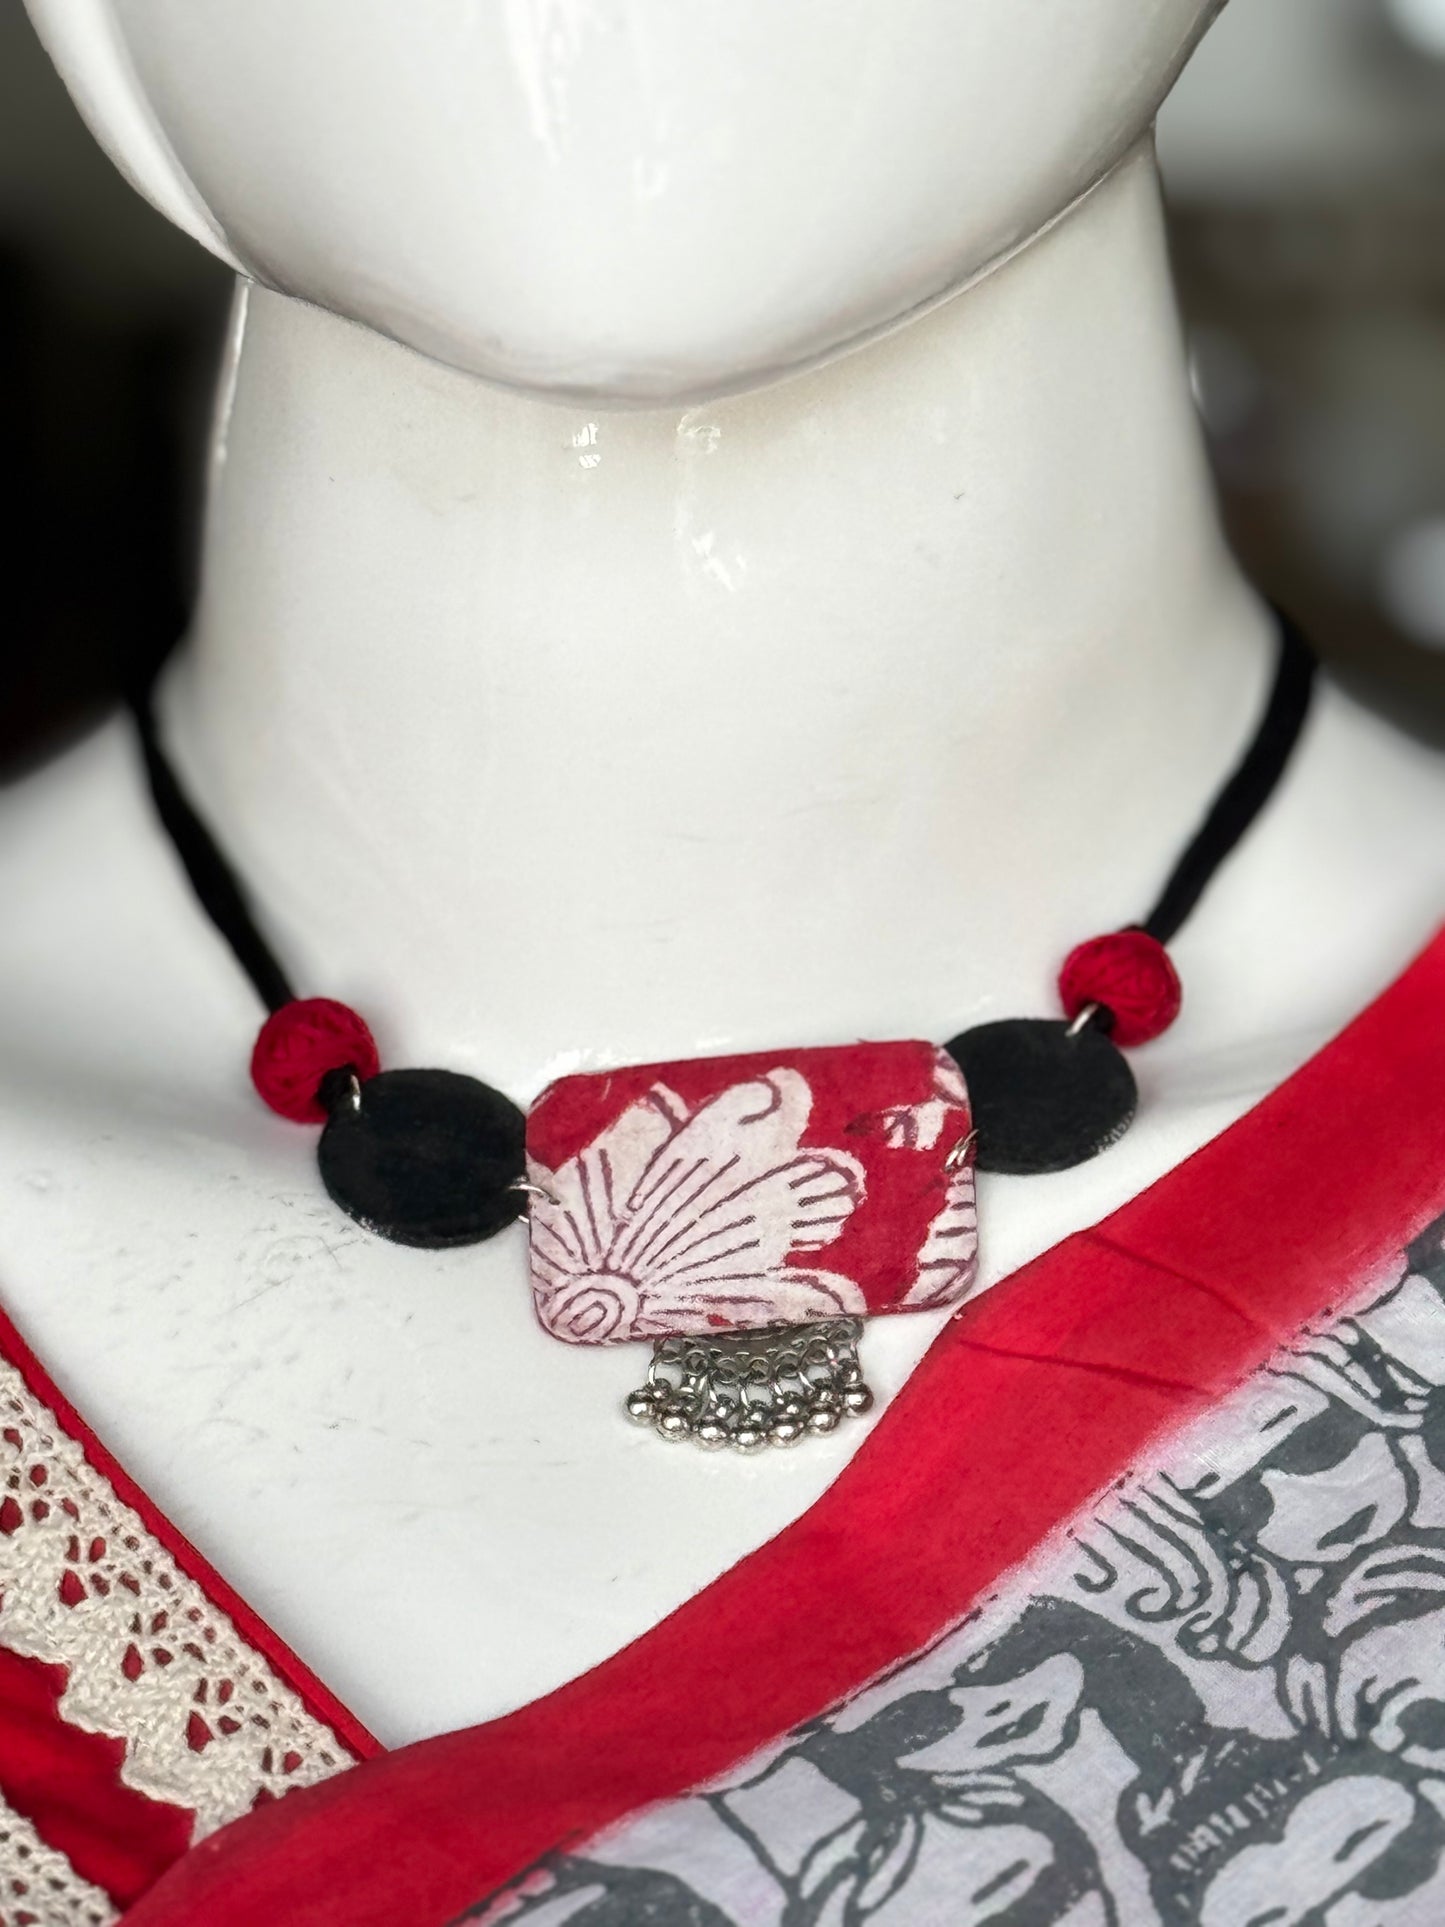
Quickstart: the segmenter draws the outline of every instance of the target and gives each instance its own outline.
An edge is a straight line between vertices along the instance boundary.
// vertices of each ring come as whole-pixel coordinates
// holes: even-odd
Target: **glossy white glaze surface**
[[[617,411],[502,392],[311,304],[253,286],[239,304],[218,416],[201,606],[164,705],[178,758],[249,878],[299,982],[366,1010],[389,1061],[473,1068],[524,1100],[561,1069],[699,1052],[951,1031],[987,1016],[1048,1009],[1051,975],[1068,944],[1139,913],[1253,723],[1268,675],[1267,625],[1222,548],[1184,373],[1148,146],[1130,144],[1203,7],[957,3],[911,8],[890,60],[833,57],[889,9],[730,8],[739,32],[692,43],[699,90],[731,88],[748,135],[648,268],[606,166],[547,159],[552,197],[527,225],[498,207],[500,154],[535,203],[546,143],[455,104],[496,105],[485,20],[575,30],[577,139],[617,131],[590,90],[614,8],[195,4],[33,0],[95,123],[174,216],[288,272],[275,278],[403,336],[424,308],[447,361],[643,392],[743,387],[935,292],[882,258],[869,195],[930,260],[969,270],[1055,215],[1111,152],[1130,158],[1053,231],[954,302],[841,360],[733,399]],[[429,1256],[380,1244],[341,1219],[318,1190],[308,1134],[263,1112],[244,1077],[258,1010],[155,834],[123,731],[114,726],[0,802],[0,1292],[51,1367],[159,1501],[388,1742],[512,1707],[612,1652],[802,1510],[835,1475],[864,1428],[790,1456],[726,1462],[660,1446],[616,1414],[640,1358],[556,1345],[531,1320],[521,1231],[476,1250]],[[1189,1002],[1177,1030],[1137,1058],[1146,1109],[1125,1143],[1077,1173],[982,1188],[987,1279],[1127,1198],[1277,1082],[1407,960],[1445,903],[1445,767],[1330,693],[1284,792],[1177,945]],[[848,73],[868,174],[850,222],[833,218],[858,156],[815,153],[824,77]],[[868,1339],[879,1388],[896,1389],[934,1324],[884,1320]],[[667,49],[721,14],[633,7]],[[796,85],[792,128],[755,37],[767,18]],[[551,281],[554,242],[612,223],[574,276]],[[778,266],[820,207],[831,268]]]
[[[251,877],[303,984],[330,988],[373,1014],[393,1061],[463,1062],[526,1098],[564,1070],[764,1043],[934,1033],[1009,994],[1044,1000],[1061,943],[1138,907],[1249,726],[1267,675],[1262,620],[1227,567],[1180,358],[1151,161],[1143,148],[1069,221],[971,294],[849,358],[752,394],[693,408],[601,412],[504,393],[286,297],[252,289],[238,314],[216,445],[202,604],[168,704],[178,753]]]
[[[510,384],[610,398],[676,399],[752,385],[886,328],[957,287],[1026,239],[1102,176],[1141,134],[1219,0],[888,0],[408,0],[404,7],[365,0],[27,0],[99,136],[164,211],[267,283],[359,320],[450,363]]]

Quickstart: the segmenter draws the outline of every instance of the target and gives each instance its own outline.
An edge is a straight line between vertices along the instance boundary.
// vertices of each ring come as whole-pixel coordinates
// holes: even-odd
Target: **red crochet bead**
[[[1058,988],[1064,1011],[1071,1020],[1088,1004],[1097,1004],[1113,1016],[1112,1041],[1122,1046],[1140,1045],[1159,1036],[1176,1019],[1182,1004],[1182,986],[1164,945],[1141,929],[1128,928],[1084,942],[1069,954],[1059,975]]]
[[[258,1033],[251,1061],[251,1079],[264,1102],[282,1116],[299,1123],[325,1123],[327,1113],[316,1096],[322,1080],[328,1072],[352,1067],[362,1081],[376,1074],[380,1067],[376,1045],[364,1020],[346,1005],[326,997],[292,1000],[270,1015]]]

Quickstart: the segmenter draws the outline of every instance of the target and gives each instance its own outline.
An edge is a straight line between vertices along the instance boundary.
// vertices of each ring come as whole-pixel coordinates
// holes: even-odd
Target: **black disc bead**
[[[1064,1170],[1090,1159],[1125,1134],[1137,1109],[1137,1086],[1127,1061],[1101,1028],[1091,1021],[1076,1029],[1064,1021],[1019,1018],[974,1027],[953,1038],[945,1047],[963,1071],[978,1137],[976,1159],[979,1169],[1017,1175],[1032,1175]]]
[[[330,1114],[320,1136],[317,1155],[322,1180],[334,1201],[369,1231],[404,1245],[436,1249],[471,1244],[493,1237],[525,1211],[525,1195],[512,1188],[524,1173],[525,1116],[508,1098],[475,1078],[444,1069],[384,1071],[359,1083],[346,1077],[325,1090]]]

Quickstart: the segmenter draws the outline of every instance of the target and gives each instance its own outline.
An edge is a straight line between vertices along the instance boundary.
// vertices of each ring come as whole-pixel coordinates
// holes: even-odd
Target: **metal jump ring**
[[[977,1142],[978,1136],[977,1130],[973,1129],[953,1146],[945,1160],[945,1169],[954,1173],[966,1163]]]
[[[560,1208],[560,1201],[550,1190],[525,1178],[517,1178],[508,1185],[507,1190],[533,1198],[539,1198],[556,1208]]]
[[[343,1102],[350,1111],[359,1112],[362,1104],[361,1081],[356,1070],[349,1066],[337,1074],[345,1077],[345,1084],[343,1089],[329,1108],[338,1108]],[[322,1081],[322,1091],[336,1089],[331,1077],[329,1076]],[[318,1091],[318,1096],[324,1104],[325,1100]]]

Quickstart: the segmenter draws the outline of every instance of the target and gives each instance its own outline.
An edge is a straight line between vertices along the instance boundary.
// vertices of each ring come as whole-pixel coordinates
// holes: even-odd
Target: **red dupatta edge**
[[[1354,1299],[1397,1267],[1403,1247],[1445,1209],[1445,932],[1357,1021],[1247,1116],[1121,1210],[1042,1255],[953,1318],[854,1460],[809,1512],[607,1663],[509,1716],[383,1756],[233,1824],[188,1853],[126,1917],[133,1926],[442,1927],[555,1847],[576,1843],[641,1808],[706,1783],[928,1644],[983,1598],[1044,1539],[1170,1433],[1239,1383],[1304,1323]]]
[[[381,1744],[288,1645],[206,1559],[125,1470],[50,1377],[7,1315],[0,1309],[0,1354],[19,1371],[30,1390],[54,1415],[66,1437],[79,1444],[87,1461],[107,1480],[119,1500],[138,1515],[146,1529],[232,1623],[246,1644],[262,1655],[281,1679],[296,1691],[307,1710],[332,1731],[343,1747],[361,1761],[381,1753]]]
[[[17,1826],[39,1836],[29,1847],[12,1838],[7,1853],[8,1876],[27,1885],[49,1879],[34,1856],[58,1852],[77,1878],[121,1906],[143,1894],[188,1849],[198,1817],[181,1778],[161,1790],[144,1791],[127,1778],[127,1763],[141,1723],[147,1726],[153,1748],[162,1737],[198,1752],[227,1730],[205,1722],[228,1718],[223,1667],[237,1659],[292,1691],[314,1727],[310,1738],[348,1763],[378,1754],[379,1744],[277,1635],[223,1579],[115,1460],[40,1365],[9,1319],[0,1312],[0,1354],[35,1405],[23,1404],[14,1390],[2,1397],[7,1452],[0,1537],[6,1548],[3,1606],[25,1625],[34,1584],[57,1583],[60,1603],[76,1615],[72,1657],[80,1676],[79,1705],[72,1705],[73,1666],[42,1652],[49,1639],[0,1640],[0,1799]],[[203,1707],[180,1698],[161,1706],[140,1687],[132,1704],[107,1706],[116,1722],[95,1715],[114,1652],[115,1619],[100,1628],[87,1615],[113,1593],[129,1616],[137,1669],[127,1680],[171,1663],[173,1654],[228,1631],[234,1642],[205,1684],[222,1692]],[[60,1526],[44,1544],[52,1561],[64,1549],[64,1562],[38,1582],[11,1559],[11,1548],[49,1530],[30,1515]],[[157,1557],[198,1592],[181,1596]],[[274,1776],[281,1783],[305,1758],[290,1754]],[[108,1503],[91,1512],[86,1501],[94,1489],[105,1490]],[[188,1711],[203,1722],[197,1733],[181,1730]],[[75,1447],[89,1472],[72,1477]],[[205,1600],[204,1621],[192,1623],[195,1599]]]

